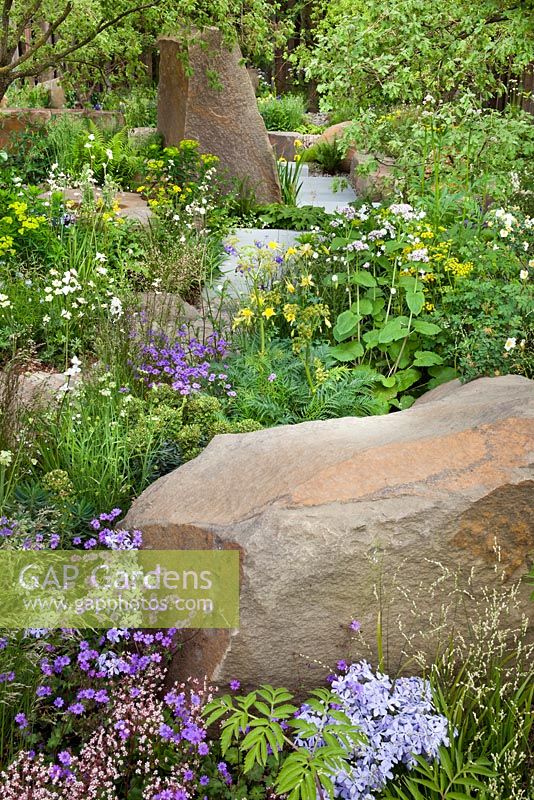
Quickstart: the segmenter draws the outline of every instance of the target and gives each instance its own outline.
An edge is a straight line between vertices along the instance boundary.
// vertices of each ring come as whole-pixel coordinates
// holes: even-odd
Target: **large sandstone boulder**
[[[361,196],[374,201],[384,201],[394,193],[395,187],[395,159],[384,155],[357,151],[353,155],[350,166],[350,181],[357,195]]]
[[[53,78],[40,83],[40,87],[47,89],[49,93],[49,107],[55,109],[61,109],[65,107],[66,103],[66,97],[65,92],[58,78]]]
[[[221,168],[233,177],[248,180],[260,203],[280,202],[281,196],[276,164],[265,126],[258,109],[254,90],[237,43],[230,51],[222,40],[220,31],[208,27],[188,50],[188,65],[185,64],[182,39],[172,37],[159,38],[160,60],[158,99],[158,129],[163,136],[166,145],[177,145],[182,139],[193,139],[199,141],[202,152],[219,156]]]
[[[270,143],[277,158],[282,158],[288,161],[294,161],[297,150],[296,142],[302,142],[303,138],[302,134],[296,132],[276,131],[268,131],[268,136]]]
[[[467,635],[476,612],[477,596],[488,586],[512,585],[523,577],[534,549],[533,467],[534,383],[518,376],[481,379],[463,386],[454,385],[434,399],[390,416],[328,420],[246,434],[217,436],[201,456],[156,482],[135,502],[125,522],[144,531],[146,547],[160,549],[240,549],[242,561],[240,630],[187,631],[187,644],[174,662],[175,675],[206,674],[223,685],[237,676],[246,686],[266,682],[298,688],[317,684],[339,657],[377,657],[357,643],[350,652],[348,624],[356,617],[364,630],[373,640],[380,608],[387,661],[392,670],[404,665],[414,648],[432,654],[437,641],[427,636],[432,633],[446,642],[452,613],[463,635]],[[524,585],[518,593],[521,608],[509,607],[512,620],[529,610],[529,589]],[[450,608],[448,622],[440,614],[444,603]]]

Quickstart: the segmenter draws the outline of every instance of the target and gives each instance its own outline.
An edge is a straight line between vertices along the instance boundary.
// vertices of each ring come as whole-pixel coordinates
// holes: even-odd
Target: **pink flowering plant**
[[[208,754],[207,733],[201,714],[202,706],[212,698],[212,689],[205,682],[193,681],[187,684],[176,684],[161,698],[161,688],[165,680],[165,669],[153,662],[143,675],[127,675],[115,689],[101,713],[100,718],[79,748],[73,747],[71,740],[64,736],[56,745],[53,758],[32,749],[22,751],[0,777],[1,796],[6,800],[75,800],[85,798],[96,800],[133,800],[140,797],[149,800],[185,800],[195,796],[210,780],[202,771],[202,762]]]

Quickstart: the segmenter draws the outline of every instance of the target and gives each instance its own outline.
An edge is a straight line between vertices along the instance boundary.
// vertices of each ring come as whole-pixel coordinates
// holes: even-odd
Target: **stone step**
[[[312,205],[323,208],[327,211],[331,213],[345,207],[356,199],[356,195],[351,186],[343,186],[335,191],[336,184],[340,182],[333,177],[323,176],[307,176],[302,179],[302,186],[299,194],[298,203],[299,206],[308,205]]]
[[[234,248],[239,254],[243,247],[253,247],[259,242],[264,248],[271,242],[276,242],[280,247],[282,251],[295,243],[299,233],[295,231],[280,229],[264,229],[246,228],[236,230],[234,234],[226,238],[226,244]],[[239,256],[229,252],[220,268],[222,273],[220,278],[214,282],[214,286],[207,288],[207,296],[214,301],[222,288],[226,295],[236,298],[246,292],[247,286],[245,278],[237,269],[239,261]]]

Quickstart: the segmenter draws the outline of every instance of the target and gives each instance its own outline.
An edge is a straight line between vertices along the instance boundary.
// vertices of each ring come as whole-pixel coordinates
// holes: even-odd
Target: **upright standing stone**
[[[66,97],[65,92],[58,78],[51,78],[51,79],[40,82],[40,87],[47,89],[49,93],[49,108],[61,109],[66,106]]]
[[[202,152],[219,156],[221,168],[231,176],[249,181],[249,186],[254,189],[258,201],[265,203],[280,201],[280,188],[274,155],[262,118],[258,111],[254,90],[237,44],[228,49],[218,29],[210,28],[199,35],[197,41],[189,46],[188,59],[184,58],[183,42],[175,37],[163,37],[159,39],[160,55],[160,74],[158,96],[158,127],[166,145],[177,145],[182,139],[194,139],[199,141]]]

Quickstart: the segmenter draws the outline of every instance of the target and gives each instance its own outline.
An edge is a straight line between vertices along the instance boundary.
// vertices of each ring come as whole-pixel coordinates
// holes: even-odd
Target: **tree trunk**
[[[10,76],[0,76],[0,108],[2,105],[2,101],[5,96],[8,88],[13,81],[13,78]]]

